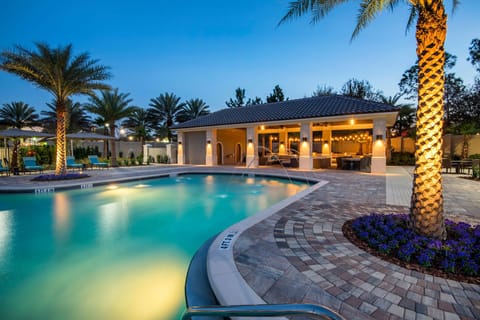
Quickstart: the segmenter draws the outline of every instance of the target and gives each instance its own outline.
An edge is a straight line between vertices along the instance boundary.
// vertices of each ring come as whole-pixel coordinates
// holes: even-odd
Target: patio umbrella
[[[79,132],[77,133],[67,134],[67,138],[71,139],[75,139],[94,140],[103,140],[114,139],[113,137],[90,132]]]
[[[52,137],[56,135],[48,133],[34,131],[30,130],[26,130],[14,128],[9,128],[11,129],[0,130],[0,137],[8,138],[17,138],[38,137]]]
[[[6,146],[8,151],[8,145],[6,143],[6,139],[9,138],[19,138],[40,137],[50,137],[55,136],[54,134],[46,133],[30,130],[26,130],[14,128],[10,128],[10,129],[1,130],[0,133],[0,137],[4,137],[4,141]],[[7,157],[10,162],[9,153],[7,150]]]

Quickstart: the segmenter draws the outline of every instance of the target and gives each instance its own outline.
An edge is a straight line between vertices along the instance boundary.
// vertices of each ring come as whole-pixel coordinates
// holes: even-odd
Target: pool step
[[[219,304],[212,289],[211,289],[206,266],[208,250],[211,244],[216,237],[216,235],[205,242],[195,254],[190,263],[187,274],[185,284],[185,296],[187,307],[196,306],[218,306]],[[197,319],[200,320],[221,320],[226,319],[222,317],[206,316],[200,317],[192,317],[193,320]]]

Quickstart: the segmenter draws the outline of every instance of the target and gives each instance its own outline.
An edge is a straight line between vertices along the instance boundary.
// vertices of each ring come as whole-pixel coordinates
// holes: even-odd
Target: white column
[[[331,154],[331,142],[332,144],[331,137],[331,129],[324,129],[322,132],[322,155],[325,156],[330,156]]]
[[[386,135],[386,119],[374,119],[373,122],[372,150],[372,154],[371,173],[386,173],[386,149],[385,145]]]
[[[206,131],[206,160],[205,164],[208,166],[217,165],[216,149],[217,137],[217,130],[215,129],[210,129]]]
[[[299,169],[308,170],[313,170],[313,161],[311,152],[312,146],[312,140],[313,136],[312,134],[311,123],[302,123],[300,131],[300,152],[299,165]]]
[[[179,165],[183,165],[184,163],[184,147],[183,143],[184,139],[184,133],[182,132],[178,132],[177,135],[178,142],[177,157],[177,162]]]
[[[280,155],[284,155],[288,153],[287,146],[288,148],[288,132],[284,129],[282,129],[279,133],[279,153]],[[283,141],[283,145],[282,143]]]
[[[247,144],[246,153],[246,166],[251,168],[255,168],[258,167],[258,139],[257,128],[255,127],[247,127],[246,130],[246,137],[247,141],[246,146]]]
[[[147,164],[148,162],[149,154],[149,150],[152,145],[148,144],[144,144],[143,147],[143,164]]]

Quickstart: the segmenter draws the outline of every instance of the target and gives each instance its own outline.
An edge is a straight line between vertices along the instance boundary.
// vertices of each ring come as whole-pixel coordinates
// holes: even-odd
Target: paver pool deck
[[[238,236],[233,249],[234,262],[241,276],[252,290],[267,303],[313,303],[322,305],[338,312],[347,319],[480,319],[480,286],[441,278],[405,269],[377,258],[351,244],[343,235],[341,229],[344,222],[356,216],[372,213],[408,212],[412,179],[410,167],[388,167],[386,175],[375,175],[348,171],[326,170],[308,172],[290,171],[300,176],[314,177],[327,183],[248,229]],[[116,168],[105,170],[87,171],[92,176],[86,179],[50,184],[29,181],[33,176],[0,177],[0,190],[43,188],[47,185],[56,187],[95,183],[154,176],[180,171],[246,171],[241,168],[233,169],[204,167],[160,166],[150,166],[138,168]],[[476,224],[480,222],[480,182],[470,181],[453,174],[444,174],[445,214],[447,218],[465,220]],[[285,170],[263,168],[251,171],[258,173],[275,173],[286,174]]]
[[[343,235],[341,229],[344,222],[359,215],[373,213],[408,212],[412,179],[411,174],[412,168],[389,167],[386,175],[355,174],[350,172],[330,171],[314,172],[315,177],[328,181],[327,184],[247,230],[239,237],[234,248],[234,256],[238,270],[251,288],[267,303],[312,303],[324,305],[338,312],[347,319],[480,319],[480,286],[449,280],[405,269],[377,258],[351,244]],[[454,175],[444,175],[445,210],[447,218],[467,220],[476,224],[480,217],[480,183],[463,179]]]

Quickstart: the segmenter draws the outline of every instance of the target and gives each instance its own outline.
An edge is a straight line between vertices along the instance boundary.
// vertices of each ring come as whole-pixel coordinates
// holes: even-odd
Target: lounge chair
[[[23,157],[24,172],[25,171],[33,172],[36,171],[43,172],[43,166],[37,165],[35,157]]]
[[[71,156],[67,156],[66,159],[67,170],[68,169],[81,169],[83,168],[83,164],[75,162],[75,157]]]
[[[88,157],[90,164],[92,168],[96,167],[103,168],[108,168],[108,163],[104,162],[100,162],[98,158],[98,156],[94,155],[89,155]]]
[[[10,170],[8,166],[5,166],[5,168],[2,164],[1,159],[0,162],[0,174],[6,173],[4,174],[8,175],[10,174]]]

